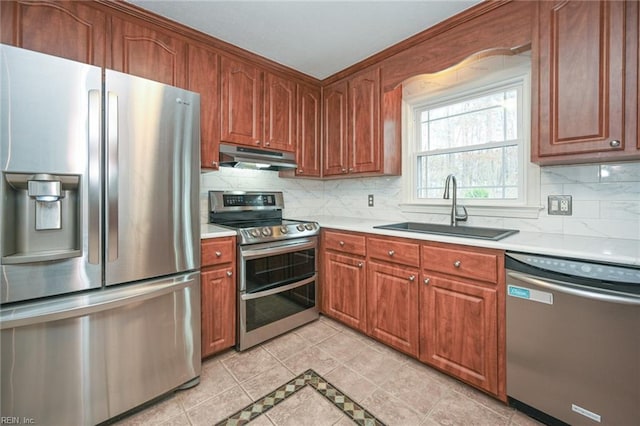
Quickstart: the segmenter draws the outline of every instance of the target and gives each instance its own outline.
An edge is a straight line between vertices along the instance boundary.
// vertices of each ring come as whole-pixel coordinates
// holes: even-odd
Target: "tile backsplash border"
[[[540,183],[540,204],[543,208],[537,220],[505,217],[482,217],[470,215],[467,225],[512,228],[527,231],[560,234],[630,239],[640,240],[640,162],[542,167]],[[222,168],[218,171],[201,174],[201,221],[207,223],[207,191],[212,190],[279,190],[284,192],[285,206],[285,216],[289,218],[324,215],[399,221],[409,220],[425,222],[446,223],[450,216],[442,214],[428,214],[403,212],[399,205],[402,201],[402,177],[375,177],[332,180],[319,180],[280,178],[276,172]],[[573,200],[573,216],[551,216],[546,213],[547,195],[571,195]],[[367,207],[367,194],[374,194],[376,207]]]

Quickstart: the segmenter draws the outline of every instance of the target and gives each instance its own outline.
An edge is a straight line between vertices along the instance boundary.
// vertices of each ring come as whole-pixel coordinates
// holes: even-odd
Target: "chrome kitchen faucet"
[[[453,182],[453,196],[452,200],[451,221],[451,226],[457,226],[457,221],[465,221],[469,218],[465,206],[457,206],[457,184],[455,176],[453,174],[449,174],[446,179],[444,192],[443,199],[450,199],[449,187],[450,189],[450,182]],[[458,213],[458,208],[462,208],[462,213]]]

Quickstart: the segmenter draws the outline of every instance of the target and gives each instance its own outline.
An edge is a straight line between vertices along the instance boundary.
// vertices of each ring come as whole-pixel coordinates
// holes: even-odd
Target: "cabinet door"
[[[110,68],[122,72],[153,80],[169,85],[186,88],[186,43],[176,38],[171,35],[146,26],[140,21],[131,21],[112,17],[112,47]]]
[[[624,133],[625,63],[625,3],[620,1],[550,1],[539,2],[538,39],[538,66],[539,102],[537,114],[538,134],[532,142],[534,161],[544,162],[544,157],[610,151],[624,150],[625,141]]]
[[[349,107],[348,130],[349,154],[348,173],[376,172],[380,170],[381,149],[380,138],[380,69],[376,69],[357,76],[349,82]]]
[[[320,125],[321,121],[321,93],[319,88],[314,88],[303,85],[298,85],[297,104],[297,144],[296,159],[298,166],[295,175],[321,177],[321,130]]]
[[[420,290],[420,360],[432,365],[465,381],[494,394],[498,394],[498,368],[497,293],[496,289],[432,276],[426,276]]]
[[[218,169],[220,133],[220,101],[219,78],[219,57],[214,51],[190,44],[188,52],[188,90],[200,93],[201,153],[201,167],[205,169]]]
[[[2,1],[0,7],[2,43],[8,44],[101,67],[105,65],[106,16],[103,12],[92,7],[90,2],[64,1],[49,2],[7,1]]]
[[[261,146],[263,137],[262,96],[262,72],[257,68],[242,62],[222,57],[221,62],[221,77],[222,89],[221,106],[222,112],[221,139],[227,142],[251,146]]]
[[[323,285],[324,285],[323,302],[325,314],[338,320],[353,328],[366,332],[365,291],[365,263],[363,259],[330,253],[326,255]]]
[[[367,333],[371,336],[390,346],[415,357],[418,353],[418,299],[419,295],[418,282],[418,271],[404,266],[391,266],[370,262],[368,266],[367,293]]]
[[[201,305],[202,325],[201,329],[202,339],[202,357],[205,357],[235,345],[236,309],[236,289],[233,263],[227,266],[203,271],[201,275]]]
[[[296,148],[296,86],[294,82],[277,76],[267,72],[265,79],[265,92],[264,115],[265,136],[264,145],[267,148],[293,152]]]
[[[347,82],[345,81],[331,85],[323,89],[323,127],[324,131],[323,138],[324,145],[323,164],[323,176],[328,176],[344,174],[348,173],[347,166],[348,162],[347,126]]]

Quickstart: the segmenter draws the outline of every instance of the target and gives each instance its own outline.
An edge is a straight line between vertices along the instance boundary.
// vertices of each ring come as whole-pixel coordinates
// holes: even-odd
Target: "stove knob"
[[[263,227],[262,230],[262,235],[266,237],[271,235],[272,233],[272,231],[270,227]]]
[[[260,236],[260,233],[258,229],[256,228],[249,230],[250,237],[251,236],[255,238],[256,238]]]
[[[288,233],[288,229],[287,226],[281,226],[280,229],[281,233],[284,234]]]
[[[310,231],[314,229],[314,225],[311,223],[307,223],[303,226],[308,230],[310,230]]]
[[[297,230],[302,232],[303,230],[304,232],[305,228],[303,224],[298,224],[296,227]]]

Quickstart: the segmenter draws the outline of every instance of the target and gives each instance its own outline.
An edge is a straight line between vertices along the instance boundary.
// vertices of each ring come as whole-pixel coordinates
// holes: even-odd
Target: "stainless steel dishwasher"
[[[537,255],[508,252],[506,258],[507,280],[507,394],[511,405],[547,424],[598,425],[632,426],[640,424],[640,268]]]

